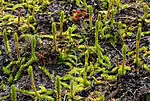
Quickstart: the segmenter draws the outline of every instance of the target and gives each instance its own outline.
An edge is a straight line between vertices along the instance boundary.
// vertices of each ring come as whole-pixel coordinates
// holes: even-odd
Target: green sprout
[[[98,14],[97,20],[100,21],[102,20],[101,14]]]
[[[95,45],[98,44],[98,38],[99,26],[99,22],[100,21],[96,20],[96,26],[95,39]]]
[[[117,10],[118,12],[121,4],[121,1],[119,0],[115,0],[117,6]]]
[[[85,60],[84,71],[84,75],[83,73],[84,77],[84,82],[82,83],[86,86],[90,85],[89,84],[87,80],[87,76],[88,66],[89,52],[87,49],[85,52]]]
[[[31,48],[32,52],[31,50],[32,58],[34,58],[36,57],[35,53],[36,43],[35,35],[33,35],[31,41]]]
[[[123,35],[122,30],[122,26],[123,26],[121,21],[119,21],[118,24],[118,29],[122,42],[123,40],[122,33]]]
[[[14,40],[16,44],[16,49],[18,61],[20,61],[20,57],[19,48],[18,39],[18,35],[15,31],[14,36]]]
[[[3,15],[3,13],[4,5],[3,7],[4,0],[0,0],[0,15]]]
[[[110,11],[113,7],[114,9],[114,0],[108,0],[109,6],[108,5],[107,16],[105,17],[109,17],[110,13]]]
[[[60,14],[60,34],[62,37],[63,28],[64,16],[64,11],[61,11]]]
[[[72,38],[71,34],[72,36],[72,29],[73,28],[69,27],[69,45],[72,41],[73,42]]]
[[[23,71],[25,67],[26,67],[33,63],[34,62],[38,61],[38,59],[35,54],[36,42],[35,35],[34,35],[32,36],[31,37],[31,55],[32,53],[30,60],[25,63],[26,64],[21,65],[21,68],[20,66],[19,70],[16,75],[14,80],[16,81],[16,79],[17,81]]]
[[[145,5],[143,9],[144,11],[144,16],[143,14],[142,18],[144,21],[147,17],[148,13],[148,9],[149,9],[148,5]]]
[[[126,44],[123,44],[122,51],[123,57],[122,70],[122,75],[125,75],[125,70],[126,58],[127,48]]]
[[[7,37],[6,29],[4,29],[3,34],[3,38],[5,49],[5,50],[8,55],[11,51],[10,45]]]
[[[142,26],[140,22],[138,25],[138,30],[136,36],[136,65],[139,66],[139,48],[141,36],[141,32],[142,32],[141,26]]]
[[[53,80],[51,81],[54,82],[54,76],[50,74],[50,72],[44,67],[39,66],[39,67],[43,72],[44,73],[49,77],[49,79]]]
[[[92,20],[93,10],[92,6],[88,6],[89,17],[89,21],[90,29],[92,29]]]
[[[83,0],[83,4],[85,8],[87,8],[87,4],[86,0]]]
[[[54,21],[52,24],[52,30],[53,36],[54,46],[54,50],[57,51],[57,46],[56,42],[57,38],[56,29],[56,23]]]
[[[74,100],[74,81],[72,80],[70,84],[70,91],[71,99]]]
[[[56,78],[56,86],[55,84],[56,88],[56,101],[61,101],[61,84],[60,77],[58,75]]]
[[[41,97],[39,96],[41,95],[37,92],[36,87],[34,82],[34,78],[32,66],[29,66],[28,70],[28,74],[31,80],[32,85],[32,89],[33,89],[35,93],[37,98]]]
[[[80,6],[81,0],[74,0],[76,1],[76,5],[80,7],[81,5]]]
[[[33,0],[32,3],[33,3],[32,16],[35,21],[35,15],[34,17],[35,9],[36,1]]]
[[[101,14],[98,14],[98,15],[97,19],[99,24],[99,28],[98,33],[99,31],[102,37],[103,39],[104,37],[104,33],[102,33],[102,28],[103,30],[102,26],[103,28],[103,24],[101,20],[102,20]]]
[[[17,100],[16,97],[17,99],[16,89],[15,85],[12,85],[11,88],[11,101],[17,101]]]
[[[113,8],[111,11],[111,23],[112,27],[115,21],[114,18],[115,12]]]

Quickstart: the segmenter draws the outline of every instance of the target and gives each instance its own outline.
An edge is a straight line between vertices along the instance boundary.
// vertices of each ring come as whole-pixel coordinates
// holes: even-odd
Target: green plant
[[[105,101],[105,97],[106,96],[102,95],[99,97],[99,101]]]
[[[15,85],[12,85],[11,88],[11,101],[17,101],[17,98],[16,89]]]
[[[123,33],[122,26],[122,22],[120,20],[118,23],[118,31],[122,41],[123,41]]]
[[[10,45],[7,37],[6,29],[4,29],[3,32],[3,39],[5,47],[5,50],[8,55],[11,51]]]
[[[3,15],[3,13],[4,5],[3,7],[4,0],[0,0],[0,15]]]
[[[125,69],[126,59],[127,47],[125,43],[122,48],[123,59],[122,68],[122,75],[125,75]]]
[[[56,101],[61,101],[61,84],[60,77],[58,75],[56,78],[56,86],[55,84],[56,88]]]
[[[119,9],[121,5],[121,1],[119,0],[115,0],[115,1],[117,8],[117,12],[119,12]]]
[[[5,95],[7,96],[0,97],[0,101],[4,101],[3,100],[5,101],[10,95]]]
[[[33,19],[35,20],[35,16],[34,15],[35,11],[36,1],[33,0],[32,3],[33,3],[32,14]]]
[[[89,51],[87,49],[85,52],[85,58],[84,71],[83,75],[84,81],[83,82],[84,86],[88,86],[89,84],[88,80],[87,79],[88,64],[89,54]]]
[[[34,81],[34,76],[32,66],[29,66],[28,70],[28,74],[31,80],[32,86],[32,88],[35,93],[37,98],[41,97],[39,96],[41,95],[37,92],[36,87]]]
[[[87,4],[86,0],[83,0],[83,4],[85,8],[87,8]]]
[[[72,36],[72,29],[73,28],[69,27],[69,43],[70,45],[73,41]]]
[[[114,0],[108,0],[109,5],[108,6],[107,14],[106,17],[108,18],[110,15],[110,10],[114,8]]]
[[[34,34],[31,38],[31,52],[32,56],[31,54],[32,58],[36,58],[35,51],[36,45],[36,41],[35,36]]]
[[[51,79],[53,83],[54,81],[54,75],[51,75],[49,71],[44,67],[39,66],[39,67],[49,78],[50,79]]]
[[[63,28],[64,16],[64,11],[61,11],[60,14],[60,34],[62,37]]]
[[[38,58],[37,58],[35,53],[36,43],[35,35],[30,35],[25,37],[29,37],[27,38],[31,39],[31,57],[26,63],[21,65],[16,75],[14,80],[16,81],[16,79],[17,81],[20,76],[25,67],[26,67],[33,63],[33,62],[37,62],[38,60]]]
[[[148,9],[149,9],[148,5],[144,5],[143,12],[144,10],[144,15],[142,16],[142,20],[145,20],[147,17],[148,13]]]
[[[0,83],[0,90],[5,91],[6,90],[6,86],[2,80]]]
[[[74,82],[75,81],[71,80],[70,87],[70,95],[72,100],[74,100]]]
[[[142,26],[140,22],[138,25],[138,30],[136,36],[136,60],[135,61],[137,66],[139,67],[140,63],[139,58],[139,48],[141,36],[141,32],[142,32],[141,26]]]
[[[50,97],[52,96],[47,96],[50,95],[54,94],[54,90],[47,90],[45,87],[41,86],[40,86],[38,87],[42,89],[38,91],[37,91],[40,95],[40,99],[38,100],[42,101],[44,100],[48,101],[46,100],[50,101],[54,101],[54,98]],[[35,92],[33,91],[24,90],[20,89],[17,89],[17,91],[25,95],[28,95],[32,97],[33,99],[35,95],[36,96]],[[35,100],[36,100],[36,99],[35,98]]]
[[[54,46],[54,50],[57,51],[57,46],[56,42],[57,38],[56,29],[56,23],[54,21],[52,24],[52,28],[53,38]]]
[[[98,14],[97,19],[98,21],[102,21],[102,17],[101,14]]]
[[[92,21],[93,9],[93,7],[92,6],[88,6],[89,17],[89,21],[90,29],[92,29],[92,24],[93,26]]]
[[[111,24],[113,27],[115,20],[114,19],[115,11],[113,7],[111,10]]]
[[[26,67],[33,63],[34,62],[38,61],[37,57],[35,58],[31,57],[31,59],[24,64],[20,66],[20,67],[14,79],[15,81],[18,80],[18,79],[25,68]]]
[[[58,64],[61,65],[65,65],[71,68],[74,68],[72,67],[77,66],[77,58],[76,54],[74,55],[70,54],[72,53],[63,52],[62,54],[61,52],[58,58]]]
[[[20,61],[20,57],[19,48],[18,39],[18,35],[15,31],[14,36],[14,40],[16,45],[16,49],[18,61]]]
[[[76,5],[80,7],[81,7],[81,0],[74,0],[76,1]]]
[[[102,39],[105,38],[107,38],[106,34],[105,36],[105,31],[111,30],[110,29],[110,27],[106,25],[105,27],[101,28],[101,33]]]
[[[100,25],[98,20],[96,20],[96,25],[94,26],[96,26],[95,39],[95,45],[98,44],[98,40],[99,34],[98,36],[99,29],[99,25]]]

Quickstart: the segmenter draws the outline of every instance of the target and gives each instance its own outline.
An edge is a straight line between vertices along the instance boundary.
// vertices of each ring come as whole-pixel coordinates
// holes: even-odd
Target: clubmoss
[[[11,88],[11,101],[17,101],[17,94],[15,85],[12,85]]]
[[[64,16],[64,11],[61,11],[60,14],[60,34],[62,37],[63,28]]]
[[[10,45],[7,37],[6,29],[4,29],[3,32],[3,41],[5,46],[5,50],[8,55],[11,51]]]
[[[20,57],[19,48],[18,39],[18,35],[15,31],[14,35],[14,39],[15,43],[16,47],[15,45],[17,54],[18,61],[20,61]]]
[[[93,25],[92,22],[93,11],[93,7],[92,6],[88,6],[89,18],[89,22],[90,28],[91,30]]]
[[[123,44],[122,49],[123,58],[122,67],[122,75],[125,75],[125,70],[126,58],[127,48],[126,44]]]
[[[60,77],[58,75],[56,78],[56,85],[55,83],[56,88],[55,86],[56,92],[56,101],[62,101],[61,98],[61,84]]]
[[[29,66],[28,70],[28,74],[30,77],[33,91],[35,92],[37,98],[41,97],[39,96],[41,95],[37,92],[36,87],[34,81],[34,76],[32,66]]]
[[[57,38],[56,29],[56,23],[54,21],[52,24],[52,28],[53,38],[54,46],[54,50],[57,51],[57,46],[56,42]]]
[[[136,64],[139,68],[140,63],[139,58],[139,48],[141,36],[142,29],[141,28],[142,25],[140,24],[138,24],[138,30],[136,36]]]

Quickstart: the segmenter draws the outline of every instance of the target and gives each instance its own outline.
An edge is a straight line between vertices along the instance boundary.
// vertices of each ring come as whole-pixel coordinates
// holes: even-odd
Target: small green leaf
[[[143,67],[147,72],[150,72],[150,69],[147,64],[144,64]]]

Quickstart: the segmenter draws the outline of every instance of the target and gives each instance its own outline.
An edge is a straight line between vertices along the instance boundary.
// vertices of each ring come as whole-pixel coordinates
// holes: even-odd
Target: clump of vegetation
[[[120,0],[63,0],[59,1],[45,0],[22,0],[18,1],[10,0],[0,0],[0,39],[3,39],[0,42],[0,100],[7,101],[22,101],[26,100],[45,101],[110,101],[137,100],[141,101],[144,99],[148,99],[149,93],[147,89],[150,89],[149,83],[150,77],[149,78],[150,68],[150,47],[149,42],[150,30],[149,26],[150,18],[149,9],[150,11],[149,3],[143,0],[134,2],[133,0],[128,1]]]

